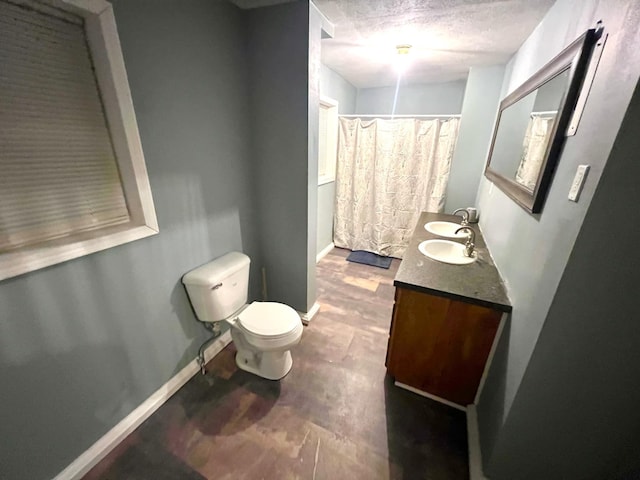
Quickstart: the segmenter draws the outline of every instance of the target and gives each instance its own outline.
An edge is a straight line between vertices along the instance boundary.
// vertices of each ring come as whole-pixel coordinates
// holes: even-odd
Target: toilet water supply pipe
[[[204,376],[206,374],[204,350],[210,343],[221,335],[221,329],[218,323],[204,322],[200,321],[204,326],[207,330],[212,331],[214,335],[205,341],[200,347],[198,351],[197,361],[201,372]]]
[[[205,328],[213,333],[213,336],[206,340],[200,347],[198,351],[197,360],[201,372],[204,376],[206,373],[206,369],[204,351],[211,342],[220,336],[222,332],[218,322],[212,324],[211,322],[203,322],[199,320]],[[261,271],[262,275],[262,295],[263,301],[267,301],[267,291],[266,268],[262,267]]]
[[[223,322],[228,323],[231,329],[234,326],[240,315],[250,304],[245,304],[230,316],[226,319],[214,322],[204,322],[198,319],[204,326],[208,330],[214,333],[212,337],[206,340],[200,347],[198,351],[197,361],[203,375],[206,374],[204,351],[208,345],[210,343],[221,335],[222,331],[220,325]]]

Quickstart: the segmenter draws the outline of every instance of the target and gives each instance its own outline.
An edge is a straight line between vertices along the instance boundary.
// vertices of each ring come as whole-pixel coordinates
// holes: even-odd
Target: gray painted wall
[[[533,108],[533,112],[548,111],[557,111],[560,103],[560,100],[564,95],[566,88],[566,81],[559,78],[568,75],[569,72],[565,72],[561,75],[556,77],[539,88],[537,92],[535,102]]]
[[[351,114],[356,112],[356,102],[358,91],[354,86],[340,75],[325,65],[321,63],[320,72],[320,91],[321,95],[327,96],[336,100],[339,102],[339,114]]]
[[[320,72],[320,94],[334,99],[339,102],[338,108],[339,114],[351,114],[355,112],[355,107],[357,95],[357,89],[351,84],[338,74],[326,66],[321,63]],[[316,253],[320,253],[324,249],[333,242],[333,223],[335,196],[335,182],[329,182],[318,186],[317,231],[317,242]]]
[[[521,442],[513,443],[518,435],[528,438],[523,415],[536,422],[536,428],[552,439],[560,426],[535,416],[537,411],[526,397],[533,388],[519,390],[524,374],[535,365],[529,362],[539,340],[540,333],[553,314],[560,322],[561,309],[549,311],[574,245],[640,73],[640,55],[633,49],[639,40],[636,26],[640,7],[630,0],[602,1],[558,0],[508,65],[503,92],[511,91],[598,20],[602,19],[610,35],[576,136],[568,137],[542,213],[538,215],[528,214],[483,178],[478,197],[483,233],[507,286],[514,309],[495,356],[478,407],[478,415],[483,457],[487,472],[494,479],[511,478],[510,469],[515,462],[531,465],[527,455],[540,459]],[[579,203],[569,202],[566,198],[578,164],[590,164],[591,169]],[[546,388],[545,374],[538,371],[531,384],[541,392]],[[556,352],[546,363],[564,370],[562,350]],[[562,345],[571,348],[572,329],[557,326],[563,329]],[[587,270],[588,257],[580,256],[574,268]],[[533,471],[518,470],[517,478],[538,478]],[[562,478],[561,474],[554,476],[546,459],[543,464],[548,466],[545,478]],[[560,447],[553,458],[562,463]],[[567,400],[560,396],[553,400],[563,404]],[[584,431],[574,432],[574,438],[583,435]],[[587,280],[594,283],[601,280],[596,277]],[[581,390],[578,382],[574,395]],[[590,428],[587,421],[582,429]]]
[[[310,190],[309,129],[309,2],[294,2],[275,6],[252,9],[247,12],[248,24],[248,47],[251,106],[252,161],[255,174],[254,185],[258,210],[258,224],[266,274],[269,300],[285,303],[302,312],[308,311],[311,292],[309,259],[315,256],[315,233],[316,209]],[[314,245],[310,253],[308,248],[311,241]],[[313,213],[309,215],[310,205]]]
[[[456,147],[452,161],[445,205],[445,212],[450,213],[459,208],[475,206],[478,187],[483,173],[500,100],[500,92],[505,69],[503,65],[487,67],[475,67],[471,69],[467,81],[461,113],[461,120]]]
[[[491,163],[491,168],[495,171],[511,179],[515,179],[517,171],[520,165],[523,149],[523,142],[525,138],[530,119],[530,115],[533,109],[536,97],[535,94],[529,94],[504,110],[501,115],[500,127],[497,132],[496,139],[493,149]]]
[[[637,427],[640,423],[640,388],[637,383],[640,376],[640,325],[637,306],[637,286],[640,282],[636,235],[610,235],[623,225],[640,220],[638,212],[628,207],[640,205],[640,190],[637,185],[640,169],[637,154],[640,149],[640,87],[636,87],[632,103],[605,167],[571,254],[512,408],[500,451],[500,461],[494,466],[495,478],[562,479],[593,479],[616,478],[631,471],[640,471],[640,454]],[[637,261],[630,261],[630,251]]]
[[[242,12],[229,4],[205,0],[156,2],[150,1],[118,0],[113,2],[160,228],[158,235],[0,282],[0,406],[3,442],[0,451],[0,476],[4,479],[51,479],[196,356],[198,347],[209,334],[195,321],[180,279],[185,272],[231,250],[244,250],[260,265],[250,180],[252,174],[246,131],[249,120]]]
[[[460,81],[433,84],[411,85],[400,85],[395,112],[395,114],[461,114],[466,81],[461,79]],[[383,87],[379,88],[358,89],[355,114],[370,114],[389,115],[393,113],[393,106],[396,87]]]

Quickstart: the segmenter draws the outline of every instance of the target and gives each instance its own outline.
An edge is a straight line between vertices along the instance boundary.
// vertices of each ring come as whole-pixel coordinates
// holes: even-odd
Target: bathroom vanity
[[[503,315],[512,310],[504,285],[489,253],[477,224],[471,225],[476,232],[476,247],[477,261],[467,265],[453,265],[439,262],[421,254],[417,247],[422,241],[439,238],[425,230],[425,224],[432,221],[460,222],[460,217],[424,212],[421,216],[395,278],[395,300],[386,360],[387,371],[397,382],[461,406],[473,403],[495,337]]]

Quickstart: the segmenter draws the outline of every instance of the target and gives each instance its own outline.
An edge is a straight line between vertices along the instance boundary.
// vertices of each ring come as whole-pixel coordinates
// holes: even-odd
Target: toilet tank
[[[249,257],[239,252],[231,252],[185,274],[182,279],[198,319],[207,322],[216,322],[229,317],[247,303],[250,261]]]

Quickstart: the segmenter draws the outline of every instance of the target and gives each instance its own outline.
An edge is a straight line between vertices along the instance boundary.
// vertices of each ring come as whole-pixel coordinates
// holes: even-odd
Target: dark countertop
[[[503,282],[487,248],[478,224],[470,224],[476,233],[475,247],[478,257],[475,262],[467,265],[453,265],[442,263],[427,257],[418,250],[418,245],[425,240],[443,238],[429,233],[423,226],[430,221],[448,221],[460,224],[461,216],[423,212],[421,215],[394,281],[395,286],[462,301],[487,307],[510,313],[512,307]],[[446,239],[461,242],[461,240]]]

